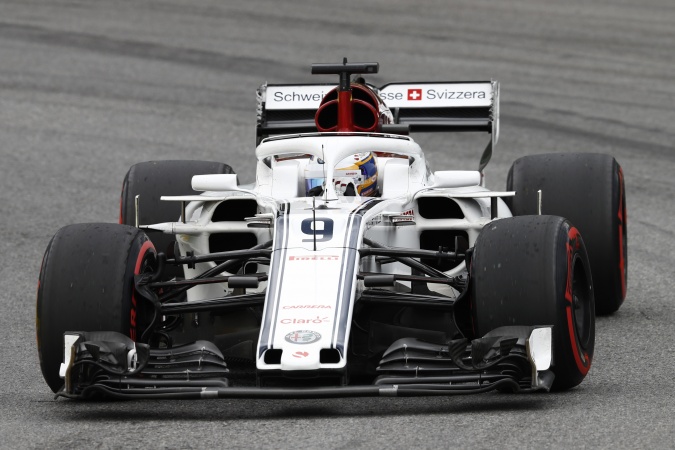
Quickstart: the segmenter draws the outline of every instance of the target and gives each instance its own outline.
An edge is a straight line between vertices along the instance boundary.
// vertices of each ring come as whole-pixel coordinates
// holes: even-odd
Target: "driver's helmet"
[[[332,182],[333,182],[336,193],[347,196],[376,196],[378,192],[377,187],[377,163],[375,155],[369,151],[365,153],[357,153],[342,160],[335,168]],[[325,179],[322,164],[315,164],[313,160],[308,166],[305,177],[306,196],[317,196],[322,194],[324,190]]]

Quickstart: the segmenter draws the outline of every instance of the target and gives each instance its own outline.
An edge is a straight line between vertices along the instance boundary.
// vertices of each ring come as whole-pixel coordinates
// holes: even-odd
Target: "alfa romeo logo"
[[[317,341],[321,339],[321,335],[317,332],[308,330],[301,330],[288,333],[285,337],[285,341],[295,344],[309,344]]]

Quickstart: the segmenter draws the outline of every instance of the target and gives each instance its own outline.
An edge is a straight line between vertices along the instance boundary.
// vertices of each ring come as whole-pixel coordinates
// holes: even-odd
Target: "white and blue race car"
[[[372,86],[363,77],[378,71],[378,64],[345,62],[312,65],[312,73],[339,75],[339,84],[264,85],[258,90],[257,161],[256,182],[239,186],[237,176],[227,164],[199,161],[152,161],[132,166],[123,183],[119,224],[75,224],[60,229],[49,244],[42,263],[37,298],[37,339],[42,373],[51,390],[67,398],[163,398],[304,397],[445,395],[498,391],[564,390],[578,385],[587,374],[593,358],[595,314],[617,311],[626,295],[626,213],[623,174],[617,162],[609,155],[574,153],[527,156],[512,164],[505,192],[486,190],[483,174],[499,135],[499,84],[495,82],[411,82]],[[491,137],[475,170],[431,170],[419,145],[408,135],[417,132],[484,132]]]

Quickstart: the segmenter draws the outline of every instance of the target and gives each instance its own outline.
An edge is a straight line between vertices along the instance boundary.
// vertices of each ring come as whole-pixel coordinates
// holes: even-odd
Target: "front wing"
[[[442,345],[430,343],[414,338],[398,339],[384,354],[377,369],[378,377],[370,384],[346,384],[346,380],[333,386],[312,386],[311,379],[318,374],[296,374],[296,382],[281,386],[261,386],[231,385],[230,379],[238,375],[229,369],[221,353],[212,342],[200,341],[167,349],[159,349],[135,342],[122,334],[110,332],[67,332],[64,336],[64,362],[61,367],[61,375],[65,380],[65,387],[57,396],[80,399],[107,397],[122,399],[143,398],[201,399],[206,398],[311,398],[401,396],[430,396],[480,393],[495,390],[515,392],[549,390],[554,376],[551,370],[551,327],[531,327],[515,326],[498,328],[482,338],[471,341],[457,339]]]

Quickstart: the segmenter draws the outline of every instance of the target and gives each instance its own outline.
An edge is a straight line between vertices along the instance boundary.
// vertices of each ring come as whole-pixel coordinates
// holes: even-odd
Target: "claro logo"
[[[323,317],[317,316],[314,318],[310,318],[306,319],[300,318],[289,318],[281,319],[280,322],[282,324],[317,324],[326,323],[331,320],[327,317]]]

